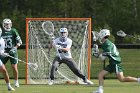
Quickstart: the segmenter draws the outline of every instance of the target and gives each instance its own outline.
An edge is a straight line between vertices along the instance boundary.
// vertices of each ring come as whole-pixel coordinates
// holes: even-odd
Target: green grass
[[[130,75],[128,76],[133,76],[137,77],[140,76],[140,72],[139,74],[140,70],[140,49],[119,49],[120,54],[122,61],[122,66],[124,71],[124,75],[126,76]],[[99,72],[103,67],[103,63],[99,60],[94,57],[92,57],[92,61],[91,65],[92,63],[91,70],[91,78],[97,78],[97,76]],[[114,78],[116,77],[115,74],[110,74],[112,75],[108,75],[107,78]],[[107,61],[106,64],[108,63]]]
[[[140,53],[140,49],[119,49],[120,54],[122,59],[122,65],[124,69],[124,75],[128,76],[127,75],[138,77],[136,76],[140,76],[140,55],[139,57]],[[99,72],[103,67],[103,63],[97,59],[92,56],[91,71],[91,78],[97,78],[97,76]],[[19,71],[19,78],[25,78],[26,75],[25,74],[26,69],[25,68],[25,64],[21,62],[20,61],[18,65]],[[21,50],[18,50],[19,55],[19,59],[26,61],[25,52],[25,50],[23,49],[19,49]],[[11,69],[10,63],[9,61],[6,65],[7,68],[11,79],[12,77],[13,79],[13,75]],[[117,77],[113,74],[109,75],[108,74],[107,78],[113,78]],[[0,78],[3,78],[2,74],[0,74]],[[108,63],[107,61],[106,63]]]
[[[7,91],[7,88],[5,84],[4,80],[0,80],[0,93],[91,93],[89,92],[94,91],[96,90],[98,86],[97,79],[92,81],[96,84],[94,85],[68,85],[64,84],[60,85],[51,85],[53,86],[45,85],[25,85],[24,82],[26,81],[22,80],[19,80],[21,84],[19,88],[16,88],[16,91],[12,92]],[[117,79],[106,79],[105,82],[104,89],[104,93],[139,93],[139,90],[140,84],[134,82],[124,83],[119,82]],[[13,83],[13,80],[11,80],[11,83]]]
[[[89,93],[92,91],[96,90],[98,86],[98,81],[97,79],[93,79],[93,82],[95,82],[95,84],[94,86],[78,85],[55,85],[51,86],[45,85],[25,85],[25,64],[21,62],[20,61],[18,65],[19,69],[19,78],[24,78],[19,80],[21,85],[20,86],[20,87],[15,89],[17,90],[13,92],[8,92],[5,84],[4,79],[1,79],[0,82],[0,93]],[[119,49],[121,57],[122,57],[122,63],[124,70],[124,75],[127,76],[136,76],[134,77],[140,76],[140,55],[140,49]],[[121,83],[116,79],[106,79],[105,82],[104,89],[104,93],[139,93],[140,89],[140,84],[136,83]],[[97,78],[97,75],[99,72],[103,67],[103,63],[93,57],[92,56],[91,74],[91,78]],[[23,49],[18,51],[19,53],[19,59],[26,61],[25,54],[25,49],[24,51]],[[7,63],[6,66],[8,70],[10,77],[11,78],[13,78],[13,75],[11,70],[10,63]],[[115,78],[115,75],[113,74],[109,75],[105,78]],[[1,75],[0,73],[0,78],[2,78],[3,78],[2,73]],[[14,81],[11,79],[11,83],[12,85]]]

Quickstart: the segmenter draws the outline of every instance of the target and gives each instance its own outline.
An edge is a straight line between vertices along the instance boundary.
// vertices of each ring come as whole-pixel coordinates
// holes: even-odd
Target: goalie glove
[[[99,56],[99,52],[98,45],[96,44],[94,44],[92,50],[92,55],[96,57],[97,59]]]
[[[103,61],[106,59],[106,55],[105,57],[102,53],[99,55],[100,60]]]
[[[17,47],[13,47],[9,52],[10,55],[12,55],[16,53],[17,51]]]
[[[59,50],[63,48],[59,45],[55,45],[55,47]]]

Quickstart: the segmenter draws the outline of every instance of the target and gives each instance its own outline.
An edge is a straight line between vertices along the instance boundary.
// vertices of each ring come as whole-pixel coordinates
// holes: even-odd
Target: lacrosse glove
[[[107,56],[105,56],[101,53],[99,56],[100,60],[103,61],[105,60]]]
[[[96,44],[94,44],[92,50],[92,55],[96,57],[97,59],[99,56],[99,52],[98,45]]]
[[[17,47],[13,47],[9,52],[10,55],[14,55],[17,51]]]

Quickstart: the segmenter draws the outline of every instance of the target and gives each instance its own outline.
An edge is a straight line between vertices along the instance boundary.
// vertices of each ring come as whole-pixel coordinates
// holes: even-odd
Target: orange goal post
[[[26,61],[27,63],[32,62],[36,63],[38,67],[36,70],[33,69],[26,65],[26,84],[47,84],[49,79],[50,71],[52,63],[56,53],[55,49],[49,47],[50,45],[51,38],[44,32],[42,26],[43,22],[50,21],[53,23],[54,27],[54,34],[56,38],[59,37],[59,29],[63,27],[66,27],[68,30],[68,37],[72,39],[73,43],[72,44],[71,50],[72,56],[81,72],[89,78],[87,79],[90,79],[90,75],[91,59],[91,18],[26,18]],[[68,81],[71,82],[78,82],[82,81],[75,75],[70,70],[65,64],[61,64],[55,74],[55,83],[63,83]]]

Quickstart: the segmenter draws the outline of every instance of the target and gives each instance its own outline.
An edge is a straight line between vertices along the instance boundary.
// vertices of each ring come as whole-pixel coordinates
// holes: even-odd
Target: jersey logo
[[[67,46],[67,44],[57,43],[59,45],[64,48],[68,47]]]

